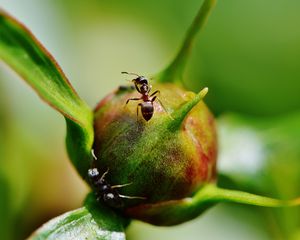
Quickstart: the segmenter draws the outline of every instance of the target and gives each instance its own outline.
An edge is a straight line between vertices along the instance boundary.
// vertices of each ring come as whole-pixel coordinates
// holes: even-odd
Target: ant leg
[[[147,198],[143,197],[136,196],[132,196],[120,195],[119,193],[119,197],[129,199],[141,199],[145,200]]]
[[[111,186],[111,188],[120,188],[131,185],[132,183],[133,182],[125,184]]]
[[[103,173],[100,179],[101,182],[105,177],[109,171],[109,167],[106,172]]]
[[[126,105],[130,102],[128,101],[135,100],[133,101],[140,100],[142,99],[140,98],[130,98],[126,101]]]
[[[161,101],[157,96],[154,96],[151,100],[151,102],[155,102],[153,101],[157,100],[163,109],[168,115],[172,120],[173,118],[172,117],[166,109],[164,105]],[[152,96],[158,93],[160,94],[160,91],[158,90],[151,94],[151,96]]]
[[[137,91],[138,92],[142,94],[136,83],[134,81],[134,85]]]
[[[152,88],[152,84],[151,86],[150,84],[147,92],[149,94]],[[152,96],[152,95],[153,94],[149,95]]]
[[[157,90],[151,94],[150,97],[151,97],[157,94],[157,93],[160,94],[160,90]]]
[[[152,104],[157,98],[157,96],[154,96],[151,100]]]
[[[137,107],[137,121],[138,121],[139,107],[142,108],[142,103],[139,103]]]

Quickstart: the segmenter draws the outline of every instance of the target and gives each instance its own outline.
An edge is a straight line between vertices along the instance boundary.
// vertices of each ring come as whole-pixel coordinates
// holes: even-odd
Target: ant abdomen
[[[111,192],[107,192],[102,195],[102,198],[103,202],[104,202],[111,207],[116,208],[121,208],[125,205],[124,204],[122,200],[119,196],[120,195]]]
[[[148,102],[144,102],[138,105],[142,108],[141,109],[142,115],[145,120],[148,121],[152,118],[154,111],[153,103],[149,101],[150,102],[146,101]]]

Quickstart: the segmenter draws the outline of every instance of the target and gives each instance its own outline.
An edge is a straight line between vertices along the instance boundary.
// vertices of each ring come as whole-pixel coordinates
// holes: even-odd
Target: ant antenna
[[[135,73],[129,72],[122,71],[124,72],[121,72],[121,74],[122,74],[134,75],[139,77],[141,76]]]
[[[91,154],[93,158],[92,163],[91,161],[91,165],[94,169],[96,166],[96,162],[98,159],[94,152],[94,149],[91,149]]]
[[[98,160],[94,152],[94,149],[91,149],[91,153],[93,157],[93,158],[96,162]]]
[[[106,171],[106,172],[103,173],[100,179],[100,182],[104,180],[105,176],[108,174],[109,170],[109,167]]]

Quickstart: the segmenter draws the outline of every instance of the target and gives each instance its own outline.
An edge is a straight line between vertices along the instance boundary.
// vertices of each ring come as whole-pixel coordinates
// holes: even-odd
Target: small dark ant
[[[106,174],[108,174],[108,170],[101,175],[96,167],[93,167],[88,170],[88,175],[89,181],[91,184],[91,186],[95,193],[97,201],[101,201],[113,208],[122,208],[124,205],[122,198],[131,199],[146,199],[143,197],[129,196],[121,195],[117,190],[117,188],[119,188],[127,186],[131,184],[131,183],[124,184],[120,185],[110,185],[105,179]],[[94,161],[98,160],[97,159],[95,155],[93,150],[91,151]]]
[[[131,91],[135,89],[135,87],[131,85],[132,86],[127,86],[121,85],[120,87],[119,85],[118,91],[120,92],[127,91]]]
[[[147,79],[143,76],[138,75],[138,74],[126,72],[120,72],[123,74],[134,75],[138,77],[132,80],[134,84],[136,89],[142,96],[139,98],[131,98],[126,101],[126,105],[128,102],[132,100],[136,101],[138,100],[142,100],[143,102],[138,104],[137,109],[137,115],[138,117],[139,108],[140,106],[143,118],[147,121],[148,121],[152,118],[154,111],[153,101],[157,100],[159,101],[161,106],[164,108],[162,104],[159,100],[155,95],[161,92],[158,90],[149,95],[150,92],[152,87],[149,83]]]

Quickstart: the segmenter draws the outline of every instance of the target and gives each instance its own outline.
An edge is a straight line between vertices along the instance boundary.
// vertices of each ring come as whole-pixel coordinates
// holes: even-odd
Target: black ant
[[[153,101],[157,100],[159,101],[161,106],[164,108],[160,101],[159,100],[155,95],[161,92],[158,90],[154,92],[149,96],[150,91],[152,86],[150,85],[149,84],[148,80],[143,76],[137,75],[139,74],[124,72],[120,72],[123,74],[134,75],[138,77],[132,80],[134,84],[136,89],[142,96],[139,98],[131,98],[127,100],[126,105],[129,101],[134,100],[142,100],[143,102],[138,104],[137,109],[137,115],[138,117],[139,108],[140,106],[143,118],[147,121],[148,121],[152,118],[154,111]]]
[[[127,186],[131,184],[132,183],[129,183],[121,185],[110,185],[105,179],[105,177],[108,172],[108,170],[101,175],[96,167],[95,167],[88,169],[88,177],[91,184],[91,186],[95,193],[97,201],[101,201],[113,208],[122,208],[124,205],[122,198],[133,199],[146,199],[143,197],[129,196],[121,195],[117,190],[117,188],[119,188]],[[98,160],[97,159],[95,155],[93,150],[91,151],[94,161]]]

